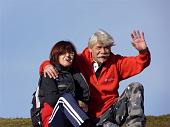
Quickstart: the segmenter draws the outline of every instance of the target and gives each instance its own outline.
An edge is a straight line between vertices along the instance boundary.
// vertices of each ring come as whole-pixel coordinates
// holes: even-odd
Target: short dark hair
[[[67,41],[62,41],[64,40],[57,42],[52,48],[49,56],[50,62],[53,64],[59,64],[59,63],[58,59],[59,55],[63,54],[67,52],[69,53],[74,52],[75,56],[77,52],[76,51],[75,46],[71,43],[73,42]],[[74,58],[75,60],[76,55]]]

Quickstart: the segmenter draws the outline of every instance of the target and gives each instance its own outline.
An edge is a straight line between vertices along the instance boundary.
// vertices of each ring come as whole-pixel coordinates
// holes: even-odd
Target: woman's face
[[[58,59],[60,59],[58,61],[60,62],[58,63],[64,67],[70,67],[72,65],[75,54],[74,52],[69,52],[71,53],[66,52],[66,53],[59,55]]]

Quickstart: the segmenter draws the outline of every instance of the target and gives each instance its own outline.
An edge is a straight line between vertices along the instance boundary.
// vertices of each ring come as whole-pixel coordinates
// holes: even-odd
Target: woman
[[[60,41],[54,45],[51,51],[50,56],[50,61],[54,66],[59,73],[58,77],[55,79],[48,77],[41,76],[40,91],[41,101],[43,102],[43,106],[41,111],[41,115],[43,127],[69,127],[73,126],[75,127],[84,126],[88,126],[85,124],[89,123],[89,119],[85,112],[87,112],[88,108],[86,104],[88,103],[89,99],[89,89],[87,84],[85,80],[82,76],[78,71],[72,69],[71,65],[75,62],[76,52],[75,48],[71,42],[67,41]]]

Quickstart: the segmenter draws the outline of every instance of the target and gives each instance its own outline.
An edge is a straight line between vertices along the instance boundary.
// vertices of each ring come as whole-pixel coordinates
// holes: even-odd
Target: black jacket
[[[74,96],[76,100],[80,100],[86,103],[88,103],[89,99],[89,94],[90,94],[88,85],[83,76],[80,72],[70,69],[71,70],[67,70],[58,65],[55,65],[55,66],[59,73],[58,78],[55,79],[51,78],[48,75],[47,77],[41,76],[41,81],[39,85],[40,91],[39,95],[41,99],[41,101],[46,102],[52,106],[53,107],[54,107],[59,97],[65,92],[70,93]]]

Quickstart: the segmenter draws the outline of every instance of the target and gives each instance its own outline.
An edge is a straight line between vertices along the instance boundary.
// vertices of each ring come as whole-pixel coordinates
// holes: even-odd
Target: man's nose
[[[101,53],[106,53],[106,51],[107,53],[106,48],[101,48]]]

